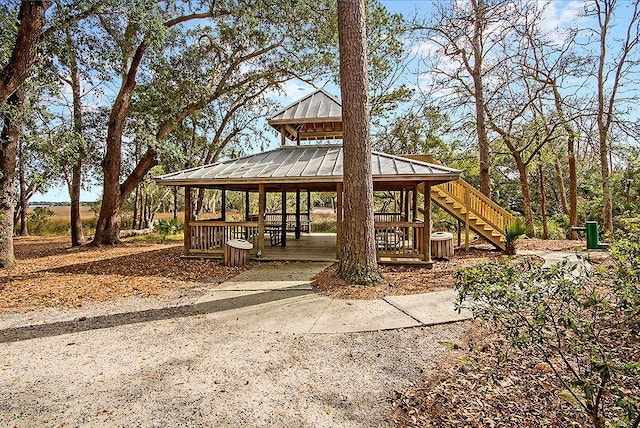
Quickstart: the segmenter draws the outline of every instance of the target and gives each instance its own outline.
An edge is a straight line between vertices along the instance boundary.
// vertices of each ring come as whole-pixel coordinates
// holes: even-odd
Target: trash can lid
[[[227,241],[226,245],[228,245],[234,248],[240,249],[249,250],[253,248],[253,244],[250,242],[244,239],[233,239],[228,241]]]
[[[434,240],[446,240],[453,239],[453,234],[452,234],[448,232],[433,232],[431,235],[431,239]]]

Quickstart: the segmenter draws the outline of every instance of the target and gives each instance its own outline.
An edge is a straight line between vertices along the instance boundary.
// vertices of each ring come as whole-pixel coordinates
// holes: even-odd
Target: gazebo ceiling
[[[301,146],[283,146],[273,150],[164,175],[154,178],[160,185],[244,189],[256,189],[259,183],[273,189],[300,188],[319,191],[326,190],[335,190],[335,184],[343,182],[343,150],[341,145],[305,145]],[[378,152],[373,152],[371,157],[374,187],[381,190],[414,185],[419,182],[428,181],[435,184],[458,179],[461,171],[437,165]]]
[[[275,114],[268,122],[273,127],[290,140],[295,141],[326,139],[342,139],[342,108],[339,99],[322,89],[319,89],[292,104]]]

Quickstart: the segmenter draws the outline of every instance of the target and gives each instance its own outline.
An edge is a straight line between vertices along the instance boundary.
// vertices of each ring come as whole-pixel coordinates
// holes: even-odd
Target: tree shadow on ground
[[[169,247],[165,249],[154,250],[119,256],[81,263],[77,263],[50,269],[44,269],[39,272],[70,274],[116,275],[121,276],[161,276],[167,278],[179,280],[192,279],[202,279],[209,272],[213,272],[222,269],[226,272],[237,271],[233,268],[225,268],[219,260],[204,259],[200,260],[181,259],[181,247]]]
[[[9,328],[0,331],[0,343],[6,343],[61,335],[147,322],[215,313],[284,300],[289,298],[312,294],[310,290],[283,290],[269,291],[181,306],[162,308],[89,317],[83,317],[68,321],[62,321],[46,324]]]

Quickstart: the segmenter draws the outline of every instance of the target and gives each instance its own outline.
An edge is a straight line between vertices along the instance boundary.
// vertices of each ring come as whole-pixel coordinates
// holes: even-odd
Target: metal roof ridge
[[[291,103],[285,107],[273,114],[268,120],[269,121],[273,120],[276,117],[282,114],[291,108],[301,103],[307,99],[318,93],[322,93],[338,104],[342,107],[341,102],[337,97],[333,95],[328,92],[323,88],[319,88],[314,91],[310,93]]]

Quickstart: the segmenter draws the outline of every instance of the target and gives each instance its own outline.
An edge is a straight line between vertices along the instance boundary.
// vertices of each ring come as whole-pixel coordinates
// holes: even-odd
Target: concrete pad
[[[309,333],[319,317],[324,313],[331,302],[329,298],[312,293],[302,295],[298,291],[297,295],[291,293],[285,298],[275,301],[217,314],[219,319],[229,321],[241,331],[270,332],[279,332],[300,334]],[[286,294],[290,292],[274,292],[277,293]]]
[[[281,290],[311,290],[312,288],[309,279],[305,280],[294,280],[278,281],[274,280],[270,281],[228,281],[207,290],[207,296],[220,291],[258,291]]]
[[[285,263],[277,265],[261,265],[244,272],[214,288],[210,288],[207,292],[224,291],[273,290],[280,289],[303,290],[311,290],[310,280],[314,276],[332,264],[327,262],[313,263],[306,263]]]
[[[454,303],[457,298],[457,292],[454,290],[444,290],[440,291],[413,295],[397,296],[389,296],[384,298],[385,301],[424,324],[426,326],[466,320],[473,318],[471,311],[463,310],[460,314],[455,310]]]
[[[331,303],[318,319],[310,332],[315,333],[343,333],[373,331],[414,327],[421,326],[421,323],[403,313],[382,300],[352,300],[330,299]]]

